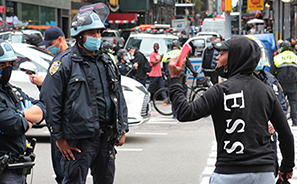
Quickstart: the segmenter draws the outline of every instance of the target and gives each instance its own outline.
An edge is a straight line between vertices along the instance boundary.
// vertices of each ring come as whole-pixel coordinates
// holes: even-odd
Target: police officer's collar
[[[83,48],[77,45],[79,51],[81,56],[84,58],[88,58],[92,60],[95,60],[97,57],[98,59],[98,57],[102,52],[98,50],[97,51],[96,50],[94,54],[90,55],[89,55],[85,52]]]

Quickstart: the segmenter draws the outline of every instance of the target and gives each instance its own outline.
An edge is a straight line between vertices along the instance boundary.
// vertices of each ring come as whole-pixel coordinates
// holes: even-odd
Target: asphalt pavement
[[[130,132],[127,135],[125,144],[121,147],[117,147],[116,166],[115,184],[172,184],[189,184],[193,183],[208,184],[210,176],[213,172],[216,159],[216,143],[214,137],[212,122],[210,116],[197,121],[185,123],[181,123],[170,116],[163,116],[159,114],[152,109],[150,121],[142,125],[130,128]],[[36,137],[39,141],[36,147],[36,163],[33,174],[33,184],[50,184],[55,183],[53,170],[52,170],[50,154],[50,144],[48,143],[49,133],[46,127],[45,128],[30,130],[29,136]],[[297,183],[297,168],[294,169],[293,177],[290,181],[292,184]],[[297,127],[291,127],[293,133],[295,138],[295,146],[297,138]],[[87,184],[92,184],[92,177],[89,173],[87,179]],[[281,161],[281,155],[279,151],[278,156]]]

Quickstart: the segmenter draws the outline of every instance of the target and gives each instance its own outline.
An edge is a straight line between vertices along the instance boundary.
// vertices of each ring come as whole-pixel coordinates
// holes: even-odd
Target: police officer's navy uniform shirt
[[[8,91],[12,86],[9,84],[3,85],[5,86],[0,85],[0,96],[1,94],[0,103],[0,156],[2,155],[11,153],[12,156],[16,157],[20,155],[20,154],[24,154],[26,147],[26,139],[25,132],[28,130],[29,126],[28,122],[23,116],[16,112],[16,108],[21,110],[20,102],[15,104],[8,93]],[[21,96],[24,100],[28,100],[32,102],[32,104],[36,105],[41,108],[44,117],[45,115],[46,111],[44,105],[38,101],[34,99],[29,97],[19,88],[13,87],[19,92]]]
[[[107,70],[103,62],[99,61],[98,57],[100,56],[99,51],[92,55],[87,55],[85,51],[81,48],[79,48],[79,50],[82,56],[87,60],[89,64],[91,69],[91,73],[92,73],[94,78],[93,83],[95,89],[96,95],[97,104],[99,116],[99,121],[103,123],[104,122],[109,122],[113,119],[113,115],[112,113],[114,109],[114,106],[112,102],[111,103],[111,98],[109,94],[110,87]]]

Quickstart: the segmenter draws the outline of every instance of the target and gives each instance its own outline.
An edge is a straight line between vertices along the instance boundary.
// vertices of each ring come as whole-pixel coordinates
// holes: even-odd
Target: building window
[[[56,16],[55,9],[53,8],[41,6],[40,9],[41,11],[40,15],[40,19],[41,25],[52,25],[57,26]]]
[[[22,20],[25,22],[29,21],[29,25],[40,25],[39,16],[38,6],[36,5],[26,4],[22,4]]]

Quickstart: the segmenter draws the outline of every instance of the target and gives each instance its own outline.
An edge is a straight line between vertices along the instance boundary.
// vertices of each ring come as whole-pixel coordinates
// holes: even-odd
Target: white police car
[[[29,76],[24,72],[20,70],[20,64],[25,62],[29,62],[35,65],[37,72],[45,77],[48,69],[49,65],[53,58],[53,56],[43,51],[39,50],[35,47],[27,44],[17,43],[11,43],[12,46],[19,60],[19,61],[14,63],[12,74],[10,80],[11,83],[17,86],[22,88],[27,94],[37,99],[39,98],[39,91],[36,86],[32,84],[29,80]],[[139,125],[149,120],[151,115],[149,113],[150,109],[149,102],[150,98],[150,94],[144,86],[135,80],[124,76],[122,76],[122,84],[124,96],[127,104],[128,112],[128,121],[130,125]]]

